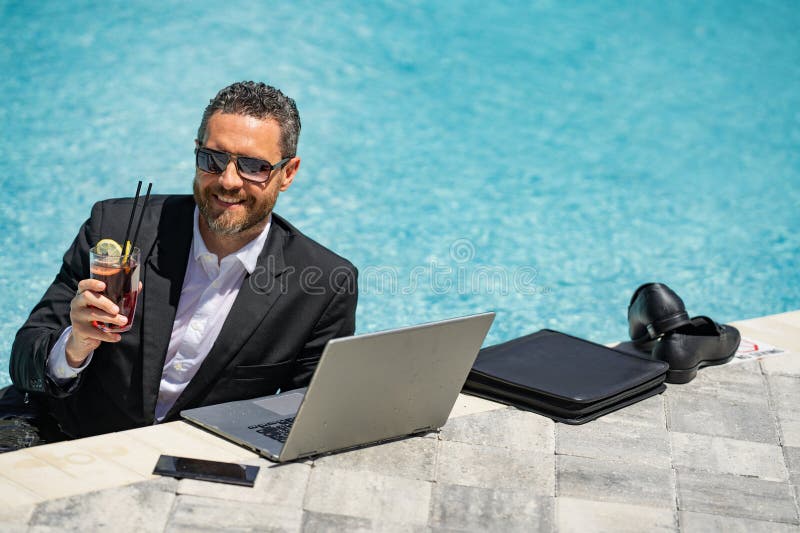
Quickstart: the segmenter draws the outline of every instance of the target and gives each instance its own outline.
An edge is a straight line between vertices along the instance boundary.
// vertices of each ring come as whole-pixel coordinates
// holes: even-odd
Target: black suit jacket
[[[153,424],[161,376],[189,256],[193,231],[194,199],[188,196],[151,196],[136,245],[142,250],[142,292],[139,296],[132,329],[117,343],[103,343],[95,352],[91,362],[70,390],[63,390],[46,376],[47,355],[69,322],[69,306],[80,280],[89,278],[89,248],[107,236],[122,241],[132,205],[132,198],[98,202],[64,257],[62,268],[15,338],[9,371],[16,388],[44,396],[46,405],[66,433],[78,437],[128,429]],[[213,347],[195,375],[164,420],[175,420],[182,409],[271,394],[307,385],[328,339],[354,334],[357,272],[352,264],[300,233],[281,217],[273,214],[271,230],[253,275],[246,275],[232,308]]]

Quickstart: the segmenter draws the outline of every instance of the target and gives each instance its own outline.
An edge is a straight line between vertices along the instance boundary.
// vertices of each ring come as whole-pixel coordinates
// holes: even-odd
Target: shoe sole
[[[684,325],[691,323],[688,313],[684,311],[663,319],[651,323],[646,325],[647,334],[636,339],[632,339],[633,344],[642,349],[649,350],[652,348],[657,338],[666,333]]]
[[[694,367],[688,369],[668,370],[665,381],[671,384],[684,384],[693,380],[696,376],[699,369],[704,367],[721,365],[727,363],[735,356],[736,350],[728,356],[722,359],[706,360],[700,362]]]

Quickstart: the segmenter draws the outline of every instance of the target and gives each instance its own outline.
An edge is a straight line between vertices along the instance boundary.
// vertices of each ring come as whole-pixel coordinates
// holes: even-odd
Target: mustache
[[[228,198],[245,201],[247,200],[247,195],[243,193],[240,188],[238,191],[228,191],[219,187],[216,187],[212,189],[206,189],[205,193],[207,197],[211,195],[216,195]]]

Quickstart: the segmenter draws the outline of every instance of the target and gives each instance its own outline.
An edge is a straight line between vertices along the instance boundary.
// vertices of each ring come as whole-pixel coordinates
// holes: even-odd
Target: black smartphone
[[[186,478],[225,483],[253,487],[259,470],[258,466],[239,464],[165,455],[161,455],[154,469],[153,474],[179,478]]]

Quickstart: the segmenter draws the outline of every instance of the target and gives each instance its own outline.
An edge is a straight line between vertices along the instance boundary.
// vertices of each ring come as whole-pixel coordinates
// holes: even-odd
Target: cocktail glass
[[[104,282],[106,286],[103,294],[120,308],[119,313],[127,317],[128,321],[123,327],[116,324],[93,321],[93,325],[102,331],[116,333],[126,332],[131,329],[139,291],[140,265],[140,252],[139,248],[134,247],[128,256],[97,254],[95,248],[90,249],[90,275],[92,279],[96,279]]]

